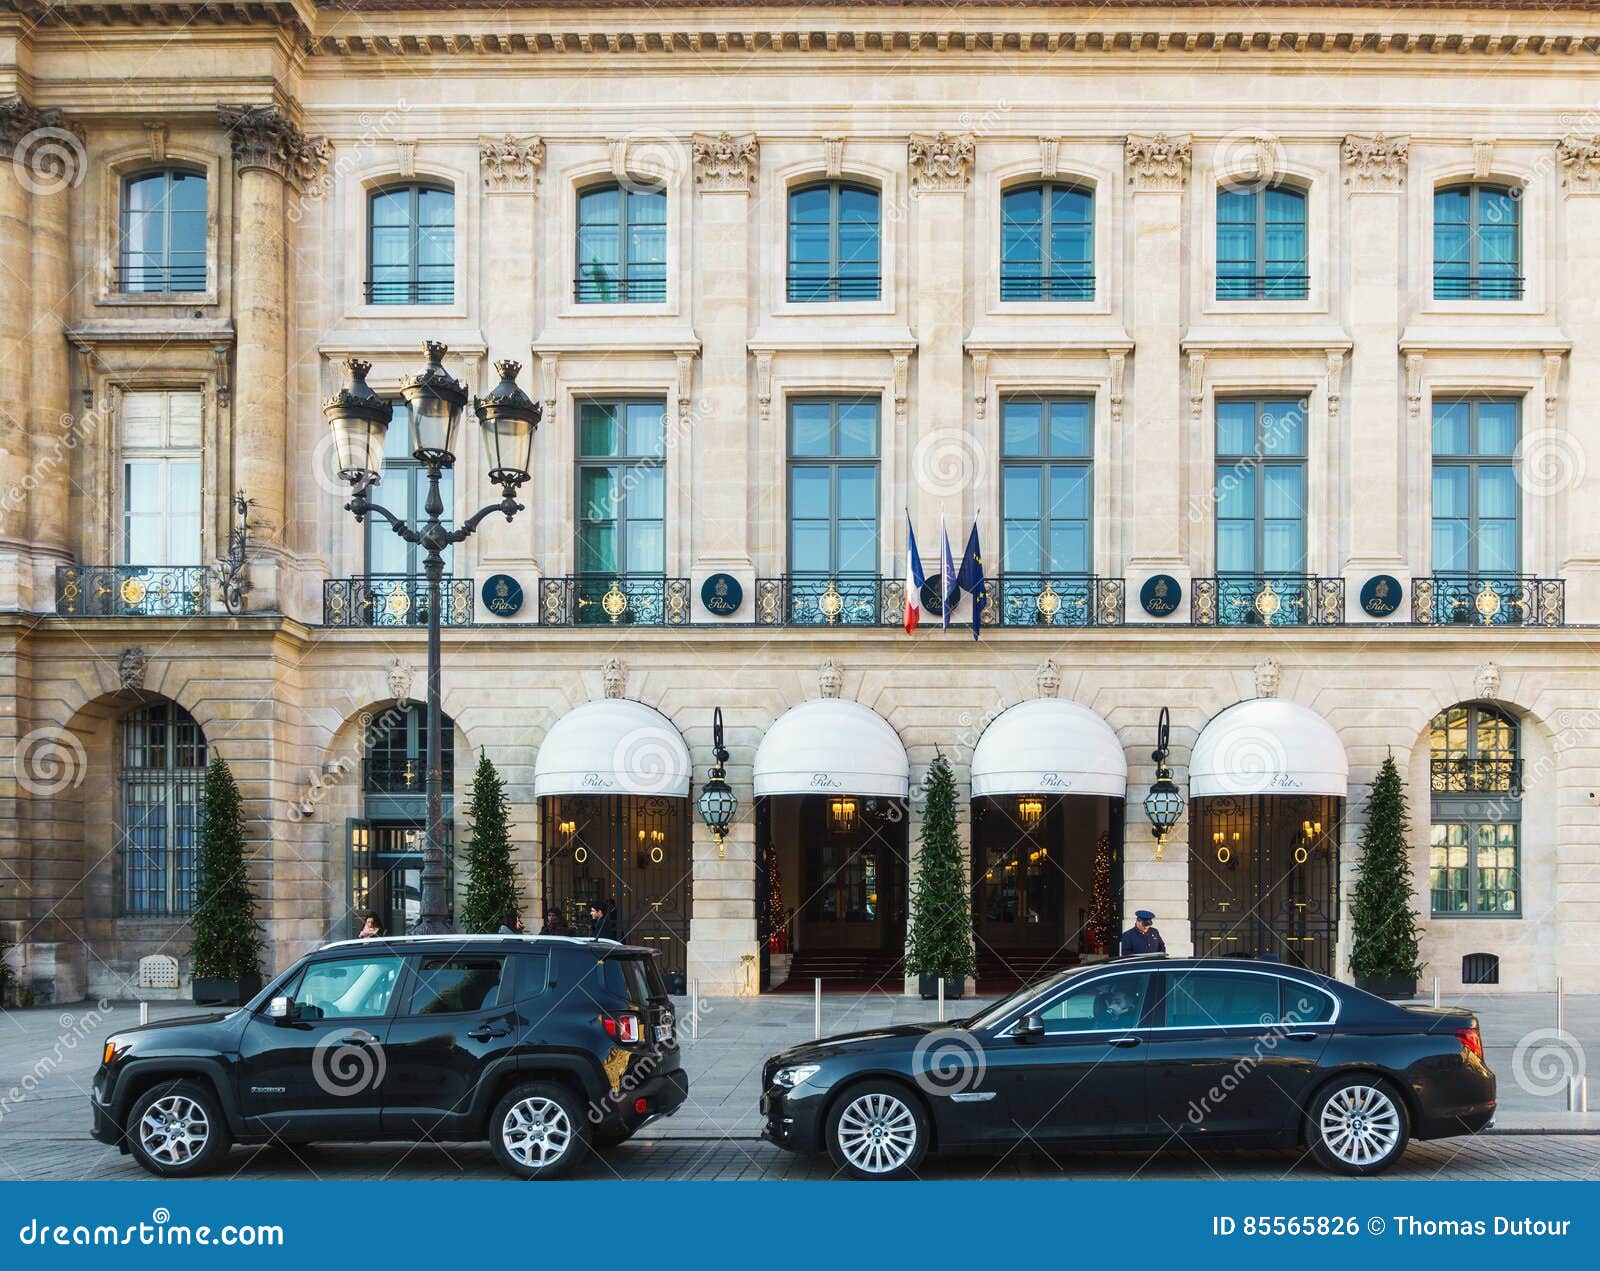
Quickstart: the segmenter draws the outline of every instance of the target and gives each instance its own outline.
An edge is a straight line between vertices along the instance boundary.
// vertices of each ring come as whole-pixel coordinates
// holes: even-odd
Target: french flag
[[[905,584],[905,604],[904,627],[908,635],[914,633],[920,620],[921,610],[921,593],[925,580],[911,520],[907,511],[907,568]]]

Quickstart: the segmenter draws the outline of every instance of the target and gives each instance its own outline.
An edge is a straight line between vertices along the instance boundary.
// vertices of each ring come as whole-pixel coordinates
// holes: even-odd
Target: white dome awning
[[[1202,730],[1194,748],[1189,767],[1190,798],[1266,794],[1347,796],[1349,763],[1338,734],[1321,716],[1295,703],[1278,699],[1260,698],[1239,703],[1220,712]]]
[[[562,716],[546,735],[535,760],[534,797],[574,794],[610,794],[688,797],[692,767],[690,755],[679,731],[665,716],[645,704],[627,699],[603,699],[580,705]]]
[[[881,716],[859,703],[841,699],[821,699],[791,708],[769,727],[758,748],[754,763],[754,792],[756,796],[843,793],[905,799],[909,794],[909,762],[899,735]]]
[[[1002,712],[986,727],[975,748],[972,764],[972,794],[973,798],[1015,794],[1065,794],[1126,797],[1127,765],[1122,746],[1108,723],[1096,712],[1070,701],[1047,698],[1023,702]]]

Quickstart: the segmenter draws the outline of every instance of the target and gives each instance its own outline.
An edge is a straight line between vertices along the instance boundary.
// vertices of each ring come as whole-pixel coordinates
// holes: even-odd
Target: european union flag
[[[974,521],[966,546],[957,578],[957,587],[968,592],[972,599],[971,616],[973,636],[975,640],[979,638],[982,622],[982,616],[988,601],[987,586],[981,556],[978,528]]]

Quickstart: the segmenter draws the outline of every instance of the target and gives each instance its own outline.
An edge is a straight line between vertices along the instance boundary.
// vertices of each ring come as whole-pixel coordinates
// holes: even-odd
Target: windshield
[[[1104,964],[1094,964],[1090,966],[1074,967],[1023,987],[963,1022],[963,1026],[969,1030],[994,1026],[1024,1003],[1090,970],[1103,969]]]

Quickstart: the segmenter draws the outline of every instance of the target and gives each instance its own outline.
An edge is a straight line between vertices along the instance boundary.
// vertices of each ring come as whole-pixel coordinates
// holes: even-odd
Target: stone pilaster
[[[1125,166],[1129,183],[1134,257],[1130,276],[1137,283],[1128,293],[1129,331],[1135,346],[1131,453],[1137,478],[1139,515],[1134,518],[1128,566],[1131,588],[1137,588],[1149,573],[1162,572],[1177,576],[1187,592],[1189,569],[1184,543],[1181,497],[1184,447],[1184,395],[1181,357],[1184,194],[1192,158],[1189,137],[1161,135],[1127,137],[1125,145]]]
[[[698,584],[711,572],[728,572],[739,578],[753,604],[754,573],[750,550],[750,492],[748,456],[752,432],[748,340],[750,336],[750,194],[758,172],[759,146],[753,135],[694,136],[692,151],[699,207],[696,261],[703,301],[696,320],[701,342],[701,418],[695,418],[691,365],[680,365],[675,417],[670,424],[676,443],[667,460],[680,466],[675,482],[689,483],[697,519],[691,534],[697,549],[691,568],[696,616],[701,618]]]
[[[1407,486],[1402,438],[1407,419],[1398,349],[1401,328],[1402,198],[1409,147],[1405,138],[1347,136],[1341,148],[1349,206],[1351,276],[1346,310],[1353,341],[1348,409],[1344,411],[1347,461],[1341,500],[1362,512],[1349,520],[1349,555],[1345,565],[1347,607],[1352,617],[1360,618],[1359,593],[1364,580],[1376,571],[1392,574],[1409,590],[1402,508],[1413,504]]]
[[[1566,411],[1567,446],[1544,448],[1552,455],[1567,454],[1561,470],[1566,473],[1566,556],[1560,563],[1560,575],[1566,580],[1566,622],[1600,623],[1600,518],[1594,510],[1600,506],[1600,419],[1589,405],[1600,398],[1600,291],[1595,284],[1600,275],[1600,136],[1564,138],[1556,148],[1560,173],[1563,259],[1559,297],[1561,323],[1572,342],[1567,401],[1582,406]],[[1526,429],[1555,425],[1528,419]]]
[[[69,527],[74,449],[88,434],[72,401],[69,350],[64,336],[70,287],[68,190],[64,187],[37,189],[32,198],[33,247],[31,269],[29,431],[30,448],[29,537],[33,558],[30,608],[40,612],[54,610],[54,567],[74,560]]]
[[[693,901],[688,950],[687,978],[691,989],[706,995],[752,996],[759,989],[759,951],[756,922],[756,850],[753,814],[744,813],[731,825],[722,852],[698,815],[692,815]],[[737,788],[742,811],[752,805],[749,787]]]
[[[309,138],[277,107],[219,106],[220,123],[229,133],[237,175],[235,288],[236,372],[234,378],[234,486],[252,500],[252,609],[281,609],[279,575],[287,550],[285,535],[287,485],[288,387],[286,258],[288,254],[287,187],[304,194],[318,190],[325,180],[330,148],[325,139]]]

